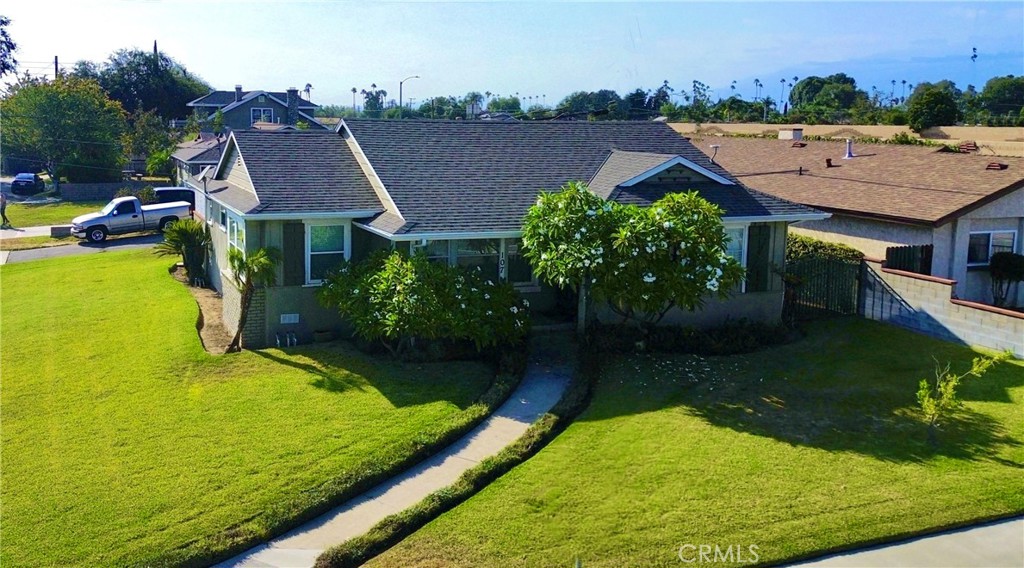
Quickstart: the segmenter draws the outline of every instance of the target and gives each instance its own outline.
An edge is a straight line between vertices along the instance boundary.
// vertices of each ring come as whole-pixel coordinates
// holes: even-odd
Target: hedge
[[[787,263],[808,258],[824,258],[829,259],[859,261],[865,257],[861,251],[847,245],[828,242],[800,235],[789,233],[787,239],[785,259]]]

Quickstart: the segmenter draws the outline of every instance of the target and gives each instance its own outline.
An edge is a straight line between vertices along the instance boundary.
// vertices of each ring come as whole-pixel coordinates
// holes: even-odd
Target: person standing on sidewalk
[[[0,190],[0,217],[2,217],[2,226],[6,227],[10,227],[11,223],[6,215],[7,199],[7,195]]]

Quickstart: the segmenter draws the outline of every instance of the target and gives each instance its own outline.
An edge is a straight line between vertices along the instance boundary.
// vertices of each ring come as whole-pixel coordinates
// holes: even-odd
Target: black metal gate
[[[856,261],[821,258],[807,258],[788,264],[786,270],[786,289],[785,316],[789,321],[814,319],[839,315],[853,315],[858,313],[861,266],[861,261]]]

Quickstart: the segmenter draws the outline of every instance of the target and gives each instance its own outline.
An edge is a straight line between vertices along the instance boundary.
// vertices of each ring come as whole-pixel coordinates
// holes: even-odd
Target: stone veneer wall
[[[865,272],[861,287],[861,311],[866,318],[893,324],[950,341],[997,350],[1011,350],[1016,358],[1024,359],[1024,314],[991,306],[960,300],[953,297],[956,281],[885,268],[882,261],[865,260]]]
[[[266,293],[264,288],[256,288],[251,302],[248,317],[245,328],[242,333],[241,344],[243,348],[254,349],[268,346],[265,335]],[[222,322],[229,333],[235,334],[240,317],[241,305],[241,293],[230,280],[224,278],[222,296]]]

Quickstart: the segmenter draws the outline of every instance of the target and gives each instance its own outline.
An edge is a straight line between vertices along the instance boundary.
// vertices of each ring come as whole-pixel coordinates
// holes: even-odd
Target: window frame
[[[305,237],[304,244],[305,286],[319,286],[325,282],[321,279],[315,280],[311,279],[311,264],[312,256],[316,254],[336,254],[341,253],[346,261],[351,260],[351,251],[352,247],[351,234],[351,220],[347,219],[331,219],[327,220],[303,220]],[[321,251],[314,253],[311,249],[311,244],[312,228],[320,226],[343,226],[344,236],[343,250],[339,251]]]
[[[274,109],[271,107],[250,107],[250,126],[260,121],[265,122],[274,123]],[[260,116],[258,120],[253,120],[253,115],[256,111],[260,111]],[[262,120],[266,113],[266,112],[270,112],[270,120],[266,121]]]
[[[519,241],[519,256],[523,256],[522,251],[522,237],[518,238],[502,238],[499,255],[499,276],[501,281],[511,283],[517,290],[524,291],[530,291],[539,290],[540,284],[539,279],[531,264],[530,267],[531,280],[527,281],[516,282],[510,280],[508,274],[509,270],[508,268],[509,260],[508,245],[510,241]]]
[[[228,212],[228,227],[226,231],[229,248],[234,248],[240,250],[244,257],[246,255],[245,242],[246,235],[245,220],[238,216]],[[240,225],[242,229],[243,239],[240,247],[238,241],[238,230]]]
[[[740,254],[741,258],[737,259],[745,272],[747,265],[747,257],[749,246],[749,223],[729,223],[723,223],[723,231],[727,232],[731,230],[741,230],[740,245]],[[746,278],[745,275],[740,284],[740,293],[746,293]]]
[[[1012,234],[1012,240],[1009,252],[1016,252],[1018,245],[1017,238],[1018,234],[1016,229],[1001,229],[997,230],[971,231],[968,234],[967,247],[965,258],[967,268],[983,268],[989,266],[993,254],[992,249],[993,235],[998,234]],[[982,262],[970,262],[970,238],[976,235],[987,235],[988,237],[986,260]]]

